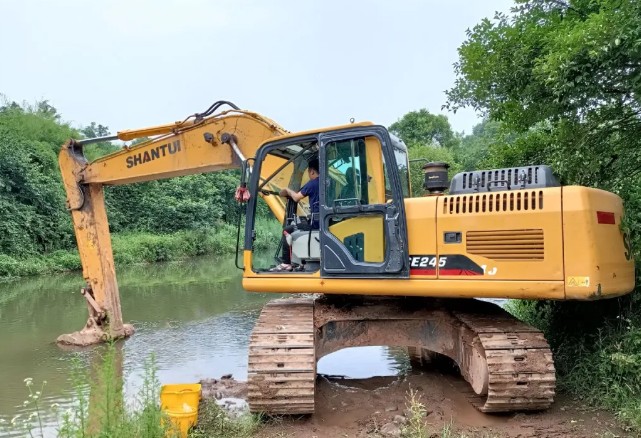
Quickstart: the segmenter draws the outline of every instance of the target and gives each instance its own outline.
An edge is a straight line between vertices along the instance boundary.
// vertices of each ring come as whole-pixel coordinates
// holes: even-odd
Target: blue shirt
[[[300,189],[300,193],[305,196],[309,197],[309,202],[311,213],[319,213],[319,178],[314,179],[309,181]]]

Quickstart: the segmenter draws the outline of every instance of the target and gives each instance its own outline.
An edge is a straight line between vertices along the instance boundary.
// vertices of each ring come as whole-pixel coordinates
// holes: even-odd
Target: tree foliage
[[[78,131],[62,121],[57,109],[45,100],[32,105],[6,101],[0,108],[0,220],[0,256],[21,257],[74,248],[75,242],[70,216],[65,207],[65,196],[57,161],[57,155],[62,144],[69,138],[96,137],[109,135],[109,128],[94,122]],[[236,171],[228,171],[215,174],[201,175],[106,188],[106,200],[111,230],[117,232],[131,231],[160,233],[207,228],[236,220],[238,212],[233,196],[239,178]],[[84,151],[89,160],[118,150],[119,146],[106,142],[88,145]]]
[[[457,159],[464,171],[476,170],[482,168],[488,168],[496,167],[488,158],[487,154],[492,146],[498,144],[504,145],[509,141],[511,136],[505,133],[502,128],[502,124],[498,122],[485,119],[474,127],[471,134],[462,137],[459,145],[455,150]]]
[[[633,0],[573,0],[568,2],[545,0],[520,1],[510,14],[497,13],[494,20],[485,19],[468,33],[468,39],[459,49],[460,59],[454,67],[458,76],[456,84],[448,93],[450,109],[470,106],[503,123],[516,133],[527,133],[533,142],[539,142],[547,159],[568,182],[617,189],[626,184],[636,183],[641,172],[641,150],[638,143],[641,133],[641,3]]]
[[[451,148],[457,145],[458,139],[454,133],[446,116],[432,114],[426,109],[422,109],[418,111],[413,111],[406,114],[400,119],[389,127],[390,132],[398,136],[407,144],[409,148],[419,145],[442,147]]]

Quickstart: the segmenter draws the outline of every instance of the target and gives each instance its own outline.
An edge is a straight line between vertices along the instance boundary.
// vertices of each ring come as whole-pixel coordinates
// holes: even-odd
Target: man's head
[[[308,173],[310,180],[313,179],[318,178],[319,174],[319,162],[317,158],[312,158],[308,163]]]

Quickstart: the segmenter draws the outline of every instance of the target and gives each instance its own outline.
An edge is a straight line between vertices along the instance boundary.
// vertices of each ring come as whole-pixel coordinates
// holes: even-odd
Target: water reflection
[[[340,350],[323,357],[318,361],[317,372],[330,377],[339,377],[351,379],[360,379],[374,377],[394,376],[408,373],[412,369],[406,347],[366,346],[368,347],[353,347]]]
[[[184,262],[120,269],[118,273],[124,319],[135,324],[138,333],[122,344],[125,381],[125,393],[128,398],[137,393],[146,359],[155,354],[161,382],[193,381],[203,377],[216,377],[230,372],[241,378],[245,377],[248,335],[263,304],[276,295],[247,293],[242,290],[239,271],[234,267],[233,260],[205,258]],[[102,352],[100,347],[77,350],[60,349],[53,341],[59,334],[79,329],[86,321],[86,306],[79,292],[82,282],[81,275],[71,274],[36,278],[0,285],[0,416],[7,421],[19,413],[29,415],[21,405],[28,395],[22,379],[32,377],[36,385],[47,380],[42,402],[46,412],[54,401],[64,409],[73,397],[69,379],[72,359],[78,360],[87,366]],[[48,414],[46,420],[51,422],[52,416]]]
[[[119,269],[118,276],[124,320],[134,324],[137,334],[121,344],[125,399],[132,401],[141,387],[145,361],[154,355],[161,383],[193,382],[205,377],[214,378],[230,373],[240,380],[246,379],[247,353],[249,334],[263,304],[280,295],[248,293],[242,290],[240,273],[230,257],[196,259],[181,263],[159,264]],[[30,376],[36,385],[47,380],[42,401],[47,436],[55,436],[57,426],[50,406],[57,402],[62,410],[68,408],[74,395],[70,379],[73,360],[86,369],[95,368],[104,352],[104,346],[82,349],[61,349],[54,342],[57,335],[82,328],[87,319],[86,305],[79,292],[82,282],[81,274],[75,274],[41,277],[0,285],[0,406],[0,418],[9,420],[18,413],[28,417],[30,411],[22,406],[27,394],[23,379]],[[402,367],[402,354],[382,346],[338,351],[319,362],[319,372],[356,377],[397,374]],[[6,432],[0,431],[0,436],[10,436]]]

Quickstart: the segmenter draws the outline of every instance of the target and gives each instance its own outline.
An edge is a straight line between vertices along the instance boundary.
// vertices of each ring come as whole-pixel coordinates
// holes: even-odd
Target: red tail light
[[[615,216],[613,212],[609,212],[597,211],[597,222],[600,224],[615,224]]]

